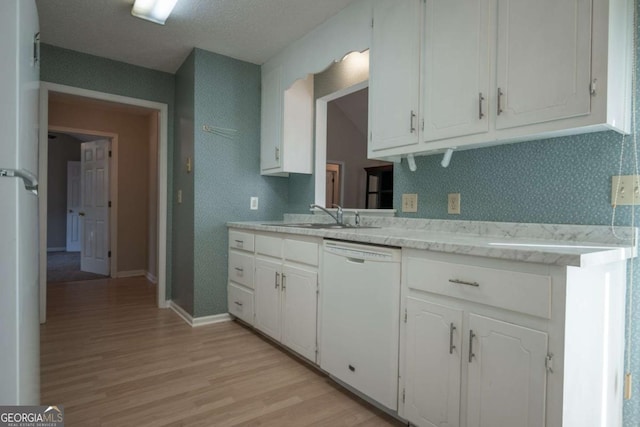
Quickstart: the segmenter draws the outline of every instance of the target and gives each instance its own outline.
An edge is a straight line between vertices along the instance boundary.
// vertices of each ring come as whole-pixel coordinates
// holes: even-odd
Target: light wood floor
[[[172,311],[155,307],[155,287],[142,278],[130,278],[54,284],[48,286],[48,320],[41,330],[41,403],[64,405],[66,426],[279,426],[383,426],[402,425],[339,387],[327,378],[248,329],[232,321],[192,329]]]

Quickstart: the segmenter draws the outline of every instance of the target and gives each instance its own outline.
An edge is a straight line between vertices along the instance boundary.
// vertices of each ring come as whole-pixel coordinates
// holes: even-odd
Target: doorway
[[[109,179],[109,153],[113,139],[79,132],[55,132],[51,127],[48,136],[48,152],[47,267],[47,283],[68,282],[109,278],[112,268],[110,260],[107,256],[110,244],[110,216],[108,212],[108,201],[111,191]],[[101,147],[103,153],[100,159],[93,155],[96,147]],[[87,162],[86,157],[96,157],[97,162]]]
[[[169,307],[166,296],[166,252],[167,230],[167,164],[168,106],[165,104],[50,83],[42,82],[40,98],[40,127],[39,170],[41,194],[39,206],[40,216],[40,319],[43,324],[46,319],[46,287],[47,213],[48,199],[47,195],[48,145],[47,133],[49,128],[49,98],[58,94],[80,97],[90,102],[117,104],[126,109],[146,109],[154,112],[156,118],[155,127],[157,142],[156,150],[152,157],[154,166],[152,173],[157,186],[154,203],[155,207],[150,214],[157,225],[149,237],[155,242],[156,249],[152,257],[156,267],[156,277],[148,278],[157,280],[157,306],[163,308]],[[127,277],[144,273],[142,270],[124,271],[125,275],[119,268],[116,255],[117,246],[111,246],[112,264],[116,262],[116,267],[111,270],[111,276]],[[111,212],[118,210],[118,193],[111,193]],[[111,180],[118,177],[117,163],[112,169]],[[113,156],[117,156],[118,146],[116,142],[112,147]],[[111,230],[117,230],[117,220],[112,222]],[[135,181],[126,185],[136,185]],[[111,231],[112,238],[115,232]],[[59,131],[65,129],[53,129]]]

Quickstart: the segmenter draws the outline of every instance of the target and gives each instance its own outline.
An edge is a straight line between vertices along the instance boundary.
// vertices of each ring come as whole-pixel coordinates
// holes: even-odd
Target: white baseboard
[[[124,278],[133,277],[146,276],[146,271],[144,270],[133,270],[131,271],[121,271],[117,272],[117,278]]]
[[[194,318],[181,307],[172,301],[170,301],[169,304],[170,308],[175,312],[188,324],[193,327],[198,327],[232,320],[230,315],[226,313],[216,315],[206,316]]]
[[[154,284],[158,284],[158,280],[157,277],[149,272],[145,272],[145,277],[146,277],[148,281],[152,282]]]
[[[50,247],[52,248],[47,248],[47,252],[57,252],[66,251],[66,247]]]

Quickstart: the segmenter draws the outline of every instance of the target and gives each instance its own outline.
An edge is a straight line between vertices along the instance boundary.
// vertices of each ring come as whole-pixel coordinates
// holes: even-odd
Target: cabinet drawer
[[[282,258],[282,244],[283,238],[269,235],[255,235],[255,246],[256,254],[260,254],[269,256],[277,258]]]
[[[232,283],[229,283],[228,288],[228,310],[230,314],[237,317],[251,325],[253,325],[254,312],[253,295],[253,291],[243,288]]]
[[[229,251],[229,266],[228,270],[229,280],[245,286],[252,289],[254,288],[254,259],[253,255],[236,251]]]
[[[230,248],[242,250],[252,252],[254,251],[254,236],[252,233],[248,233],[235,230],[229,230],[229,246]]]
[[[409,288],[448,296],[549,319],[551,315],[551,280],[549,276],[445,262],[412,257],[407,257],[407,284]]]
[[[284,256],[285,260],[297,262],[314,266],[318,266],[319,252],[319,244],[316,242],[291,239],[284,239]]]

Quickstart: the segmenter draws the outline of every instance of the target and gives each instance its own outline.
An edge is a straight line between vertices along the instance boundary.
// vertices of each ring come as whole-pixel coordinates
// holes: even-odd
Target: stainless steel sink
[[[275,224],[272,223],[268,224],[264,224],[262,225],[285,227],[295,228],[318,229],[355,229],[353,230],[362,229],[366,229],[379,228],[381,227],[365,226],[361,226],[357,227],[353,225],[349,224],[344,224],[342,225],[334,223],[297,223]]]

